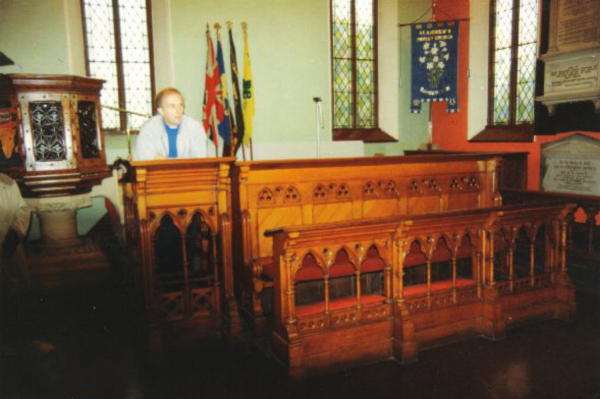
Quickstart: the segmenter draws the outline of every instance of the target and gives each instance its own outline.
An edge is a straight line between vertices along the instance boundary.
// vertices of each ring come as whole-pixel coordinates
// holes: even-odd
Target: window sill
[[[333,141],[362,141],[366,143],[387,143],[398,142],[398,140],[387,133],[378,128],[372,129],[333,129]]]
[[[468,141],[473,143],[484,142],[533,142],[534,138],[534,130],[533,125],[524,125],[522,126],[488,126]]]

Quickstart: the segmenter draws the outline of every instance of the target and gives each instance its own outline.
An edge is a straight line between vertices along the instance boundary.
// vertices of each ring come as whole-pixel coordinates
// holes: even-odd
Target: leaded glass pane
[[[352,128],[352,116],[354,112],[352,101],[352,93],[334,92],[334,108],[333,113],[334,119],[333,123],[335,128]]]
[[[516,123],[533,123],[534,117],[535,79],[537,52],[538,22],[538,11],[539,9],[537,0],[522,0],[521,5],[519,19],[519,40],[517,74],[518,73],[516,100]]]
[[[501,11],[496,13],[495,36],[495,40],[496,50],[501,49],[510,48],[512,44],[512,31],[513,13],[512,8],[510,9]]]
[[[516,102],[517,100],[517,114],[516,119],[517,123],[532,123],[534,114],[535,80],[536,54],[537,45],[534,43],[519,47],[518,74]]]
[[[148,39],[146,0],[120,0],[119,8],[124,76],[126,96],[126,108],[132,110],[148,114],[152,114],[152,97],[149,40]],[[138,128],[145,122],[146,118],[131,114],[129,123],[132,128]]]
[[[334,128],[375,128],[375,112],[376,108],[375,83],[374,2],[373,0],[332,0],[332,27],[333,81],[333,122]],[[354,33],[354,49],[352,34]],[[354,15],[351,11],[354,6]]]
[[[66,147],[63,118],[63,110],[61,102],[57,101],[48,101],[46,102],[30,102],[29,107],[33,137],[34,154],[36,161],[46,162],[57,161],[61,161],[66,159]]]
[[[83,4],[86,27],[86,37],[88,48],[88,60],[90,75],[99,78],[106,80],[102,93],[102,103],[144,113],[151,114],[152,110],[152,97],[150,55],[147,18],[146,0],[119,0],[119,20],[122,65],[125,97],[125,104],[119,103],[118,72],[115,39],[115,26],[113,4],[112,0],[84,0]],[[113,129],[126,128],[120,126],[120,119],[117,112],[104,109],[102,113],[103,125],[104,129]],[[139,128],[146,118],[135,116],[129,116],[129,123],[131,128]]]
[[[374,61],[357,61],[357,91],[360,93],[369,93],[374,92],[374,82],[375,78],[374,73]]]
[[[374,24],[373,17],[373,4],[372,0],[356,0],[356,58],[359,60],[373,60],[373,28]]]
[[[509,120],[509,110],[510,100],[509,96],[510,92],[510,75],[511,53],[510,49],[505,49],[496,51],[495,55],[494,78],[495,76],[494,95],[494,124],[506,124]]]
[[[88,65],[90,76],[106,80],[101,93],[102,101],[106,105],[118,106],[118,92],[116,54],[114,35],[114,24],[112,0],[85,0],[83,4],[85,19],[86,37],[88,56]],[[119,129],[119,116],[117,112],[111,110],[103,109],[102,114],[103,127],[106,129]]]
[[[357,98],[358,96],[358,128],[375,128],[374,111],[374,95],[371,91],[367,93],[358,93]]]
[[[494,31],[495,44],[494,53],[493,119],[493,124],[498,125],[533,123],[534,115],[535,83],[535,74],[537,51],[539,1],[535,0],[522,0],[518,3],[514,0],[496,0]],[[516,59],[512,58],[513,34],[518,28],[518,46]],[[513,20],[514,4],[519,4],[518,15],[518,21]],[[514,67],[516,71],[516,82],[511,83],[511,71]],[[516,115],[511,115],[511,108],[516,109]],[[516,88],[516,93],[511,93],[512,87]],[[511,101],[517,101],[512,108]]]
[[[351,58],[352,56],[351,51],[352,47],[351,43],[352,37],[351,4],[349,0],[333,0],[332,5],[332,26],[333,38],[332,42],[333,48],[333,58]]]
[[[77,110],[79,126],[82,157],[86,159],[91,158],[97,158],[100,154],[100,147],[96,116],[96,105],[94,102],[86,101],[80,101],[78,104],[78,110]]]

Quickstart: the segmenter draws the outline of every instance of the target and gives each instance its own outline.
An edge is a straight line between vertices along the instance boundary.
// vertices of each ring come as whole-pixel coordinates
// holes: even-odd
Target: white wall
[[[0,67],[0,73],[33,73],[85,75],[85,66],[80,5],[79,0],[0,0],[0,50],[15,62],[15,66]]]
[[[470,5],[470,13],[469,64],[468,115],[468,128],[467,139],[470,139],[484,129],[487,123],[488,103],[488,71],[489,31],[489,1],[481,1],[471,0]]]

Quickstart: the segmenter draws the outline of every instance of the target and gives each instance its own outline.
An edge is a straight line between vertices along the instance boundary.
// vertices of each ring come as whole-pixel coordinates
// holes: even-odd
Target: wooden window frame
[[[124,87],[124,69],[122,59],[122,47],[120,27],[119,0],[112,0],[114,30],[115,50],[115,59],[117,74],[118,107],[126,110],[126,93]],[[155,78],[154,55],[151,0],[146,0],[146,13],[149,55],[151,95],[152,113],[156,112],[154,98],[156,93]],[[80,0],[81,14],[82,19],[86,76],[90,77],[89,57],[86,20],[84,2],[86,0]],[[119,115],[119,129],[106,129],[101,126],[101,129],[106,132],[120,134],[126,132],[128,128],[127,123],[128,116],[122,112]],[[137,133],[137,130],[130,132]]]
[[[533,142],[534,136],[534,123],[516,124],[517,85],[518,63],[520,0],[513,0],[513,25],[511,47],[510,85],[509,98],[509,123],[505,125],[494,125],[493,121],[494,113],[494,95],[495,71],[494,67],[495,59],[496,42],[495,37],[496,7],[498,0],[490,0],[489,31],[488,80],[488,106],[487,123],[486,128],[468,141],[473,142]],[[539,45],[539,29],[541,28],[538,16],[538,47]],[[539,3],[537,7],[542,7]]]
[[[390,142],[396,142],[397,140],[379,128],[379,95],[378,88],[379,84],[378,73],[378,7],[378,0],[373,0],[373,51],[374,73],[374,121],[375,127],[371,128],[360,128],[356,127],[358,118],[357,95],[357,84],[356,80],[357,72],[356,47],[356,23],[355,0],[351,0],[351,26],[352,32],[351,36],[352,70],[352,95],[354,107],[354,112],[352,116],[353,128],[333,128],[332,137],[334,141],[349,141],[356,140],[363,141],[367,143]],[[334,99],[334,57],[333,44],[330,48],[331,74],[332,78],[331,87],[331,97],[332,123],[333,125]],[[330,0],[330,40],[332,44],[334,40],[333,23],[333,0]]]

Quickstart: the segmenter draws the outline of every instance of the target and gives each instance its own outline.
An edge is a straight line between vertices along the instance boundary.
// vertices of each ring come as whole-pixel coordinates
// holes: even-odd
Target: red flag
[[[203,110],[203,122],[205,130],[216,147],[218,146],[218,126],[220,122],[224,117],[224,111],[222,99],[221,84],[219,67],[215,59],[215,54],[212,39],[207,25],[207,56],[204,99]]]

